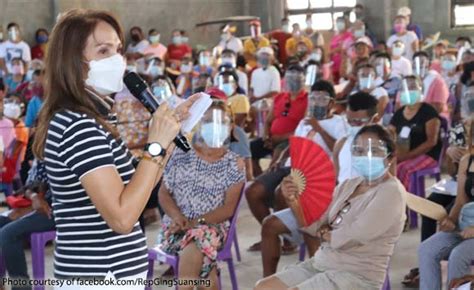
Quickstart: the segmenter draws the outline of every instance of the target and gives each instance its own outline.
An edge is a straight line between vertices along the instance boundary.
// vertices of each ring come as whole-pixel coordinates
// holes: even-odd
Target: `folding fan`
[[[300,226],[307,226],[318,220],[327,209],[332,199],[333,193],[336,183],[336,179],[334,167],[330,158],[321,147],[309,139],[298,137],[290,137],[291,175],[298,188],[298,198],[289,204]]]

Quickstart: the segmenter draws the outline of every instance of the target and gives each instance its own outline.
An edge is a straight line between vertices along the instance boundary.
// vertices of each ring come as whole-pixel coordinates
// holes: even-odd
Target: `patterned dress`
[[[230,187],[245,180],[244,170],[238,167],[238,155],[229,151],[219,160],[211,163],[201,159],[193,149],[186,154],[177,148],[168,162],[163,178],[163,184],[168,190],[183,215],[190,220],[196,219],[224,205],[225,195]],[[199,225],[186,231],[172,234],[168,229],[172,222],[171,218],[165,215],[162,222],[162,229],[158,235],[158,243],[163,250],[171,254],[179,254],[189,243],[194,242],[204,255],[204,259],[200,276],[205,279],[216,264],[217,252],[221,249],[225,241],[229,227],[229,221],[218,224]]]

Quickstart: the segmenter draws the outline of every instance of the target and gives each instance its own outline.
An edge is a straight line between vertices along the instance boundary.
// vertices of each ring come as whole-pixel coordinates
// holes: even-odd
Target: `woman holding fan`
[[[257,282],[255,290],[304,289],[314,290],[319,289],[331,290],[344,289],[380,289],[383,285],[389,260],[395,245],[403,229],[405,217],[405,191],[402,184],[388,171],[394,158],[395,144],[389,133],[379,125],[364,126],[355,137],[351,150],[354,170],[357,170],[361,177],[350,179],[339,185],[335,190],[331,204],[319,220],[301,230],[313,236],[319,237],[322,243],[320,248],[311,259]],[[298,188],[292,177],[286,177],[282,185],[282,191],[289,203],[296,198]]]

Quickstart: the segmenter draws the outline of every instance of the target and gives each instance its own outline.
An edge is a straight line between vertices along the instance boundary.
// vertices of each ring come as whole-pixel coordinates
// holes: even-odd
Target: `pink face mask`
[[[396,23],[398,24],[394,24],[394,29],[396,33],[400,33],[405,31],[404,30],[406,29],[406,26],[405,25],[401,23]]]
[[[19,65],[13,65],[12,68],[12,73],[15,74],[23,74],[23,66]]]

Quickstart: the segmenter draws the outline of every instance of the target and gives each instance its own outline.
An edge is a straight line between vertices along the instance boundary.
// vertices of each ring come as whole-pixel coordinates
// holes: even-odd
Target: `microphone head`
[[[131,93],[131,94],[135,96],[139,96],[142,92],[148,88],[148,86],[146,83],[137,73],[133,72],[130,72],[125,75],[124,80],[123,78],[124,83]]]

